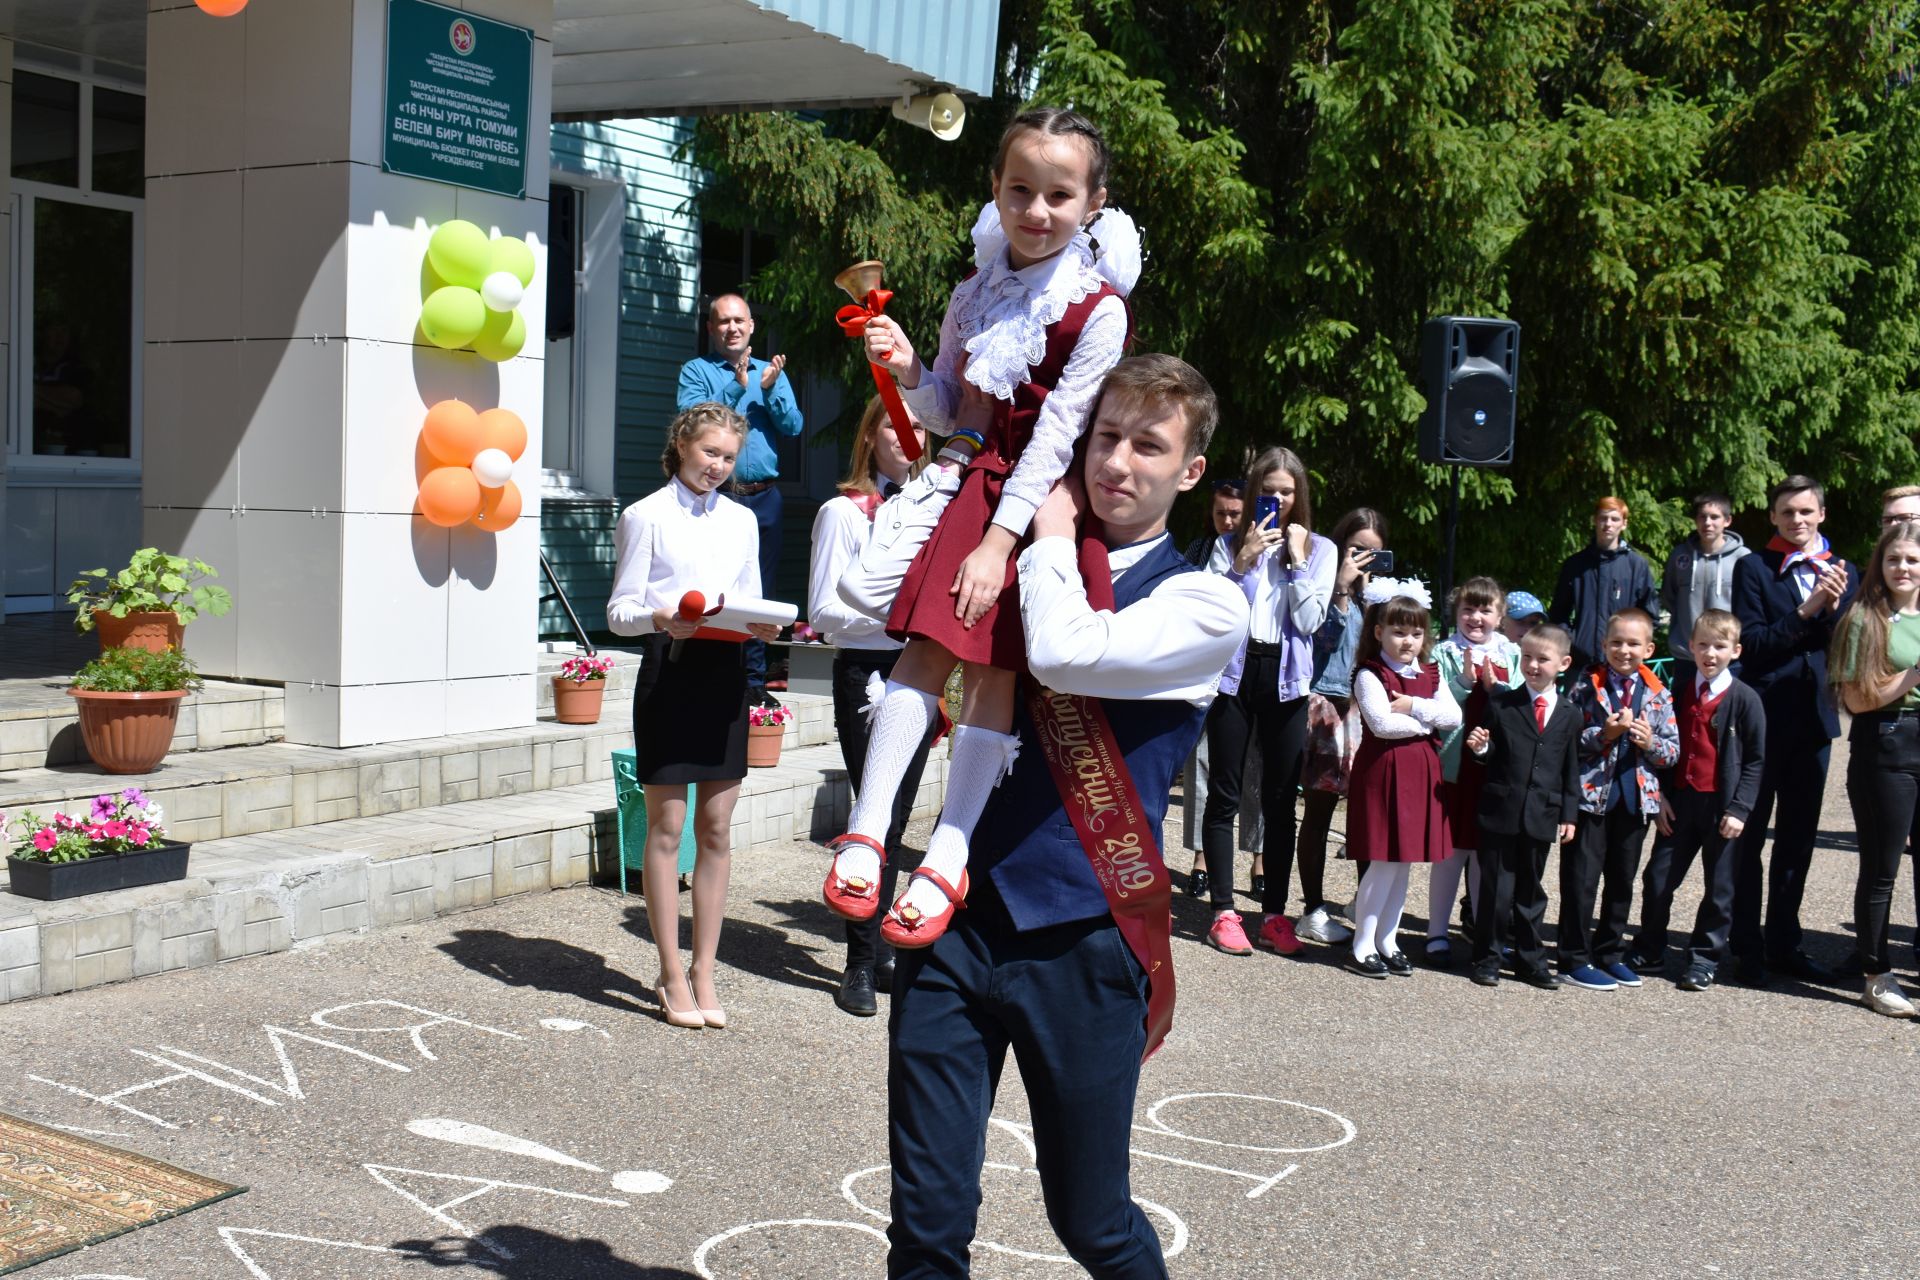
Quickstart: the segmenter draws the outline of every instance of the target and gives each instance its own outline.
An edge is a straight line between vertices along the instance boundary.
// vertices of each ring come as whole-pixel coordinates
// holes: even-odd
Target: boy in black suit
[[[1644,872],[1641,926],[1627,964],[1639,973],[1663,970],[1672,898],[1699,853],[1706,885],[1689,948],[1689,964],[1679,984],[1686,991],[1709,990],[1728,947],[1734,891],[1733,846],[1744,830],[1761,790],[1767,717],[1759,695],[1732,675],[1730,665],[1741,656],[1741,622],[1728,610],[1705,610],[1694,624],[1690,645],[1696,671],[1675,694],[1681,751],[1662,796],[1656,824],[1660,833]]]
[[[1769,513],[1777,534],[1765,548],[1734,565],[1732,611],[1741,622],[1743,651],[1737,676],[1761,697],[1767,724],[1765,763],[1759,794],[1736,849],[1731,949],[1743,983],[1764,984],[1769,970],[1807,981],[1831,981],[1832,973],[1803,952],[1799,913],[1824,796],[1831,742],[1841,727],[1827,681],[1827,653],[1836,623],[1858,590],[1858,573],[1833,553],[1819,529],[1826,516],[1823,488],[1813,478],[1794,474],[1775,485],[1769,495]],[[1771,858],[1763,876],[1762,857],[1771,818],[1774,825]],[[1763,881],[1766,919],[1762,929]]]
[[[1497,986],[1500,959],[1510,940],[1516,952],[1515,973],[1522,981],[1544,990],[1558,989],[1559,981],[1547,966],[1541,930],[1547,900],[1542,881],[1549,845],[1557,839],[1564,846],[1575,838],[1579,799],[1579,740],[1584,721],[1579,711],[1557,693],[1556,681],[1571,665],[1572,636],[1562,625],[1534,626],[1521,643],[1523,685],[1492,693],[1483,723],[1469,733],[1466,746],[1488,766],[1480,803],[1480,882],[1473,897],[1476,905],[1472,981],[1482,986]]]

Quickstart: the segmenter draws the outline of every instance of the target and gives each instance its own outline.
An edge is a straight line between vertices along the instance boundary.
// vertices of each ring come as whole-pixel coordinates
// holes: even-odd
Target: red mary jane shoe
[[[958,890],[939,872],[921,868],[912,872],[912,877],[927,879],[942,891],[948,899],[948,906],[930,915],[922,913],[918,908],[904,904],[904,894],[888,912],[881,926],[881,937],[894,947],[908,949],[930,947],[945,933],[956,910],[964,907],[970,883],[968,874],[963,871]]]
[[[823,885],[823,898],[826,905],[834,914],[855,922],[869,921],[878,910],[878,881],[843,877],[839,874],[837,853],[848,844],[866,845],[878,854],[882,869],[886,866],[887,856],[883,845],[863,835],[850,833],[832,839],[827,846],[836,854]]]

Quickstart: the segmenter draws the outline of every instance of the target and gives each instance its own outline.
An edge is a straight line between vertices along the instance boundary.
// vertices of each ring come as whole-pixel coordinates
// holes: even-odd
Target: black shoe
[[[1737,958],[1731,962],[1731,971],[1728,976],[1731,981],[1745,987],[1758,989],[1768,987],[1770,980],[1770,976],[1764,963],[1755,958]]]
[[[1446,939],[1429,939],[1425,947],[1424,955],[1425,961],[1430,966],[1443,969],[1450,969],[1455,961],[1450,941]]]
[[[877,990],[883,993],[891,994],[893,987],[893,982],[895,971],[895,961],[890,958],[874,967],[873,973],[874,985]]]
[[[1816,961],[1802,951],[1797,950],[1781,957],[1770,957],[1766,963],[1774,971],[1805,982],[1817,984],[1832,984],[1837,976],[1830,968]]]
[[[1264,873],[1256,873],[1251,876],[1250,883],[1250,896],[1263,901],[1266,883],[1266,879]]]
[[[1714,969],[1703,964],[1693,964],[1688,968],[1679,981],[1678,986],[1682,990],[1699,992],[1709,990],[1715,984],[1716,976]]]
[[[1651,956],[1637,950],[1628,954],[1624,960],[1625,965],[1637,974],[1649,974],[1658,975],[1664,973],[1666,966],[1664,953],[1657,956]]]
[[[1381,953],[1380,958],[1386,966],[1390,974],[1397,977],[1405,977],[1412,976],[1414,972],[1414,965],[1400,950],[1388,953]]]
[[[871,1017],[877,1013],[877,1001],[875,991],[875,980],[873,971],[863,966],[846,969],[835,995],[835,1003],[843,1011],[854,1016]]]
[[[1498,969],[1496,965],[1478,964],[1470,971],[1470,979],[1474,984],[1488,987],[1497,987],[1500,981]]]
[[[1344,966],[1348,971],[1368,978],[1386,979],[1391,971],[1385,961],[1378,955],[1370,956],[1363,960],[1349,956]]]
[[[1547,970],[1537,970],[1517,974],[1519,980],[1534,988],[1546,991],[1558,991],[1562,985],[1559,976]]]
[[[1187,889],[1188,897],[1198,900],[1203,900],[1207,898],[1210,885],[1210,879],[1207,871],[1203,869],[1196,869],[1191,872]]]

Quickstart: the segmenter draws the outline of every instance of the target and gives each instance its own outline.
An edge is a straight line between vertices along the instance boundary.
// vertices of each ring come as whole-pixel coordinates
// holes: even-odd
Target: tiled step
[[[0,684],[0,773],[87,762],[88,758],[79,734],[75,700],[65,692],[68,681],[64,678],[43,681],[10,679]],[[279,741],[284,731],[284,689],[277,685],[244,684],[208,680],[202,689],[184,699],[171,748],[175,752],[206,751]]]
[[[298,943],[480,907],[513,895],[616,877],[618,857],[611,786],[602,781],[197,843],[184,881],[47,904],[0,894],[0,1000],[16,1000],[289,949]],[[780,767],[750,770],[734,817],[733,849],[803,837],[823,838],[836,833],[845,819],[850,793],[836,744],[786,748]],[[944,792],[946,754],[936,749],[917,797],[916,816],[931,815]]]
[[[111,776],[89,766],[21,768],[0,772],[0,809],[14,815],[29,809],[44,818],[56,811],[81,812],[96,794],[137,786],[164,807],[168,832],[177,839],[200,842],[393,814],[610,780],[612,750],[632,746],[630,716],[604,713],[598,725],[572,726],[546,720],[529,727],[342,749],[276,743],[173,755],[147,775]],[[786,748],[799,749],[834,742],[830,698],[789,698],[796,713],[784,739]]]

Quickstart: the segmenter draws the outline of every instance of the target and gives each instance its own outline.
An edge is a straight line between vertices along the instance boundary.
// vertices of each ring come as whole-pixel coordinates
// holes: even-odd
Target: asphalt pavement
[[[824,854],[800,843],[738,854],[720,986],[732,1023],[724,1032],[670,1029],[652,1008],[653,963],[640,900],[601,889],[571,890],[346,941],[4,1008],[4,1108],[251,1187],[247,1194],[42,1265],[35,1280],[304,1280],[485,1274],[513,1278],[866,1278],[883,1274],[885,1019],[847,1018],[830,1002],[841,954],[838,925],[816,901]],[[1920,1130],[1920,1027],[1873,1016],[1853,1001],[1857,986],[1680,991],[1668,980],[1609,994],[1472,986],[1461,969],[1380,982],[1345,974],[1328,947],[1298,959],[1225,957],[1200,946],[1206,912],[1180,896],[1175,953],[1182,995],[1173,1041],[1145,1070],[1135,1133],[1134,1189],[1161,1231],[1174,1277],[1894,1276],[1911,1274],[1920,1238],[1907,1202]],[[990,1137],[977,1275],[1007,1280],[1074,1275],[1045,1224],[1024,1133],[1025,1099],[1010,1069]],[[1853,861],[1843,802],[1832,807],[1803,913],[1815,955],[1837,962],[1849,951]],[[1913,899],[1906,870],[1896,898],[1896,962],[1912,978]],[[1424,876],[1416,872],[1412,929],[1424,905]],[[1332,873],[1336,896],[1352,888],[1345,862]]]

